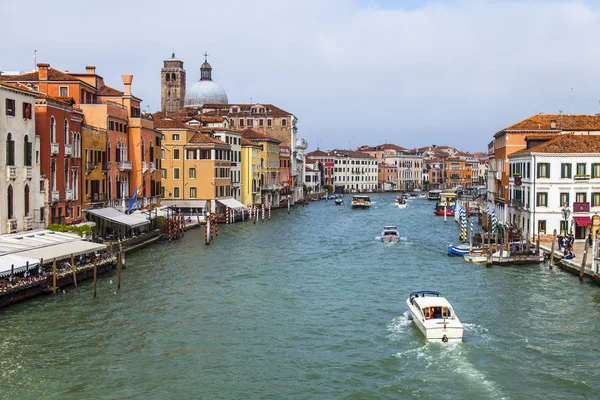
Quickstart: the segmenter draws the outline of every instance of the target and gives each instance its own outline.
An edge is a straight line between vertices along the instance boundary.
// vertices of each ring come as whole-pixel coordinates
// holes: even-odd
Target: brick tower
[[[175,53],[173,53],[171,59],[164,60],[164,66],[161,70],[161,111],[169,113],[183,109],[186,90],[186,72],[183,68],[183,62],[175,58]]]

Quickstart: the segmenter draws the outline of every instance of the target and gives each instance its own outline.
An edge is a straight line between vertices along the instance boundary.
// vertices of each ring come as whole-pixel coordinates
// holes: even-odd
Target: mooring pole
[[[93,292],[93,297],[95,298],[97,294],[97,263],[95,255],[94,257],[94,264],[93,277],[94,281]]]
[[[121,277],[122,259],[122,252],[119,252],[118,257],[118,274],[117,278],[118,282],[117,281],[118,287],[119,290],[121,286]]]
[[[553,267],[553,262],[555,245],[557,237],[557,231],[558,230],[554,229],[553,234],[553,240],[551,246],[550,258],[549,263],[549,269],[552,269]]]
[[[56,257],[53,262],[53,295],[56,295]]]
[[[586,262],[587,258],[587,254],[589,249],[589,242],[587,238],[585,240],[585,247],[582,259],[582,262],[579,277],[580,282],[583,282],[583,279]]]

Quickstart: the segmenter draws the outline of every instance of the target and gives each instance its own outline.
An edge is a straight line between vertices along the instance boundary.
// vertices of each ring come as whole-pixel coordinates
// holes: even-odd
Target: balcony
[[[26,179],[32,179],[33,172],[33,168],[30,166],[26,166],[25,169],[25,173]]]
[[[16,179],[16,167],[14,166],[7,166],[6,168],[7,178],[8,180],[12,180]]]
[[[588,174],[576,174],[575,176],[574,174],[574,179],[577,180],[588,180],[590,179],[590,175]]]
[[[129,161],[122,161],[119,163],[119,167],[120,171],[131,171],[132,167],[132,163]]]
[[[590,203],[588,202],[573,202],[573,207],[572,209],[573,213],[589,213],[590,211]]]
[[[86,162],[86,172],[89,173],[90,173],[95,170],[98,166],[98,164],[93,162]]]
[[[34,217],[30,217],[26,216],[24,218],[24,230],[32,230],[34,227]]]
[[[156,164],[154,162],[150,162],[150,171],[152,174],[155,170],[156,172]]]
[[[50,149],[51,155],[58,155],[59,153],[59,143],[50,143]]]
[[[58,190],[55,190],[51,191],[51,201],[54,202],[58,202],[59,198],[59,192]]]
[[[9,219],[7,222],[7,232],[9,233],[13,233],[17,231],[17,219]]]
[[[512,199],[510,204],[511,204],[512,207],[524,207],[524,204],[522,200],[520,199]]]
[[[93,202],[103,202],[108,200],[108,195],[105,193],[92,193],[90,199]]]
[[[66,189],[66,197],[65,195],[67,201],[68,200],[73,200],[73,190],[71,189]]]
[[[142,172],[144,173],[148,171],[148,163],[144,161],[142,163]]]
[[[102,165],[102,171],[104,172],[108,172],[110,169],[109,163],[105,162],[103,162]]]
[[[70,144],[65,144],[65,156],[71,156],[72,154],[72,145]]]

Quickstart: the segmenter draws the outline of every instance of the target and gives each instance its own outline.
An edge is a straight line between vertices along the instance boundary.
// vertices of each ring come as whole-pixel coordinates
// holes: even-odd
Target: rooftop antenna
[[[34,56],[33,54],[34,62],[34,71],[37,70],[37,51],[38,50],[34,49]]]
[[[574,109],[573,100],[573,88],[571,88],[571,107],[572,105],[571,115],[575,114],[574,113],[573,107]]]

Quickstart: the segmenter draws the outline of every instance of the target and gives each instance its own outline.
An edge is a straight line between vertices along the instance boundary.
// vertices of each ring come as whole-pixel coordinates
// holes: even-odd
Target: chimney
[[[96,67],[94,66],[86,66],[86,74],[93,75],[95,75],[96,71],[95,73]]]
[[[133,78],[133,75],[122,75],[122,79],[124,84],[124,95],[129,96],[127,95],[131,95],[131,86]]]
[[[40,81],[44,81],[48,80],[48,70],[50,66],[50,65],[46,63],[38,63],[37,65],[38,69],[39,79]]]

